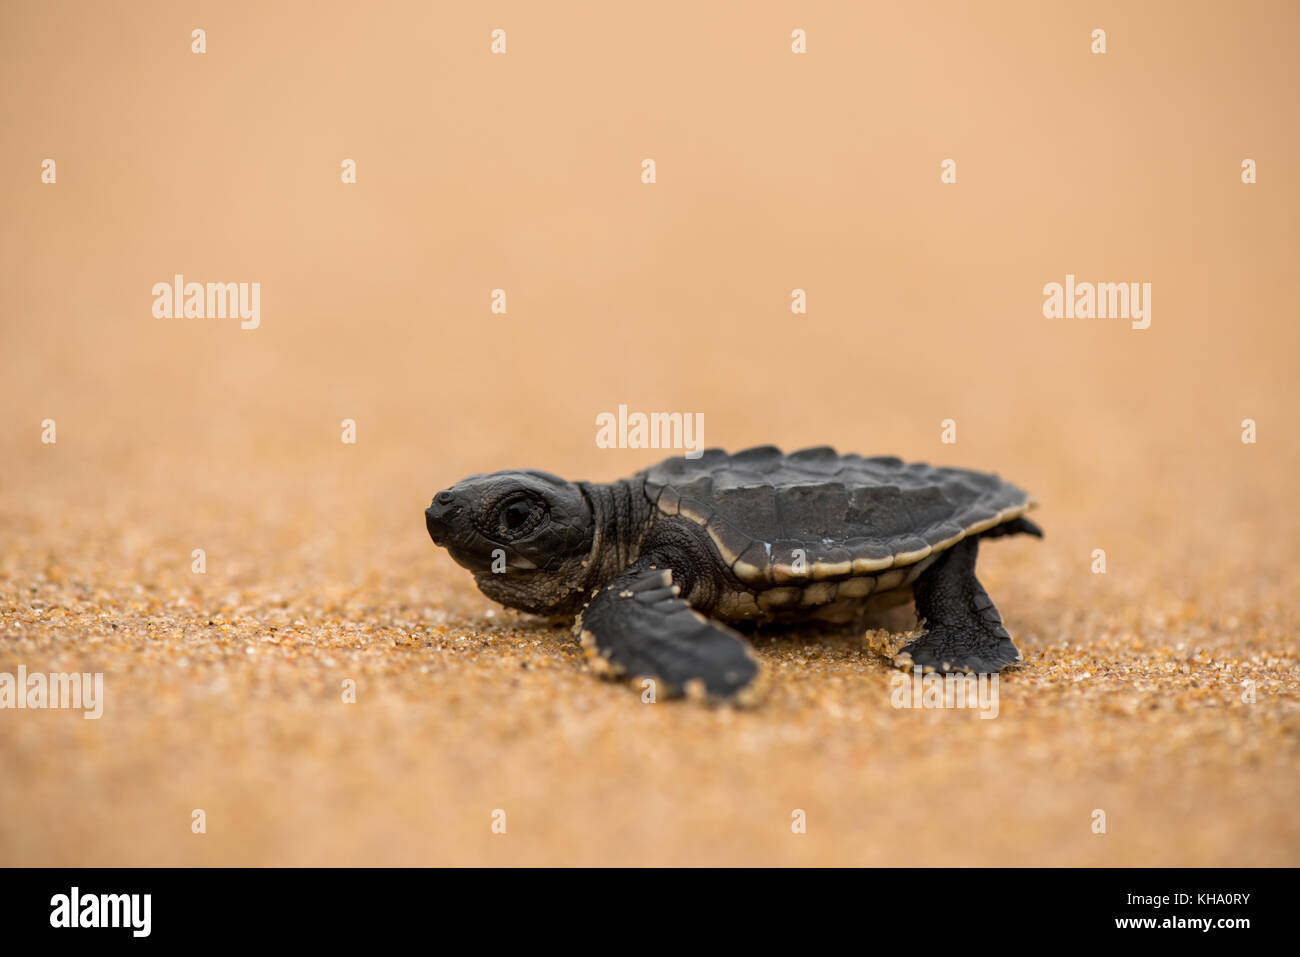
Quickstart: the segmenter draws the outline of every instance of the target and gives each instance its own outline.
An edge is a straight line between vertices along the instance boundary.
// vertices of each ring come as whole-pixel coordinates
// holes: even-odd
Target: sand
[[[1300,841],[1294,810],[1300,723],[1296,648],[1296,535],[1277,536],[1268,514],[1210,506],[1173,525],[1107,531],[1108,573],[1094,576],[1088,544],[1055,507],[1039,510],[1048,539],[990,542],[982,551],[982,574],[1026,656],[1025,666],[1001,679],[997,718],[956,710],[894,709],[887,656],[905,640],[905,632],[784,633],[755,640],[770,686],[757,708],[739,710],[669,702],[643,704],[638,689],[592,676],[569,632],[494,606],[423,536],[417,498],[403,508],[379,498],[356,510],[343,490],[298,489],[289,463],[245,500],[269,504],[248,514],[214,489],[173,500],[43,462],[25,504],[8,501],[0,593],[0,671],[104,671],[104,717],[89,721],[72,711],[0,711],[2,859],[21,864],[718,864],[1295,864]],[[209,571],[196,576],[180,529],[201,518]],[[1212,554],[1216,522],[1232,523],[1233,537]],[[206,812],[206,834],[190,833],[193,810]],[[374,542],[360,530],[368,517],[384,529]],[[790,832],[795,810],[806,812],[806,834]],[[506,812],[506,835],[491,832],[494,811]],[[1105,811],[1106,834],[1092,833],[1095,810]],[[355,682],[355,703],[344,703],[345,678]],[[1255,702],[1243,702],[1244,681],[1255,682]]]
[[[735,17],[671,3],[655,16],[517,6],[487,12],[340,8],[308,18],[247,3],[204,13],[210,52],[190,53],[191,14],[136,4],[110,24],[66,6],[6,9],[0,20],[5,135],[0,343],[0,672],[103,672],[103,717],[66,710],[0,711],[0,864],[1298,865],[1300,518],[1296,514],[1297,186],[1285,163],[1298,152],[1293,8],[1107,10],[1111,53],[1089,55],[1087,22],[1028,6],[983,14],[955,6],[928,20],[830,6],[806,17],[810,54],[792,59],[783,7]],[[596,448],[594,418],[618,407],[704,413],[708,445],[817,445],[994,470],[1035,493],[1046,538],[988,542],[979,571],[1026,660],[1000,680],[998,714],[892,707],[889,655],[907,641],[907,615],[884,630],[758,636],[768,692],[749,710],[641,700],[639,689],[593,676],[568,631],[493,605],[426,535],[421,512],[435,491],[470,473],[523,465],[603,481],[649,466],[664,452]],[[261,326],[153,317],[150,286],[174,276],[263,283]],[[1043,318],[1041,287],[1066,275],[1154,284],[1152,324]],[[486,51],[497,16],[511,31],[507,57]],[[958,157],[958,184],[939,184],[939,160]],[[1260,160],[1260,182],[1240,183],[1243,156]],[[358,157],[358,183],[340,184],[341,158]],[[809,314],[790,314],[791,289],[808,289]],[[659,182],[639,182],[642,157],[659,159]],[[38,180],[44,156],[58,158],[57,185]],[[492,289],[509,290],[507,315],[489,312]]]

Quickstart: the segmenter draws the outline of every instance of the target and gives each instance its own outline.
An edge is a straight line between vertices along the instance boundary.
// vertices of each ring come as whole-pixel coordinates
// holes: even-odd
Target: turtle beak
[[[431,504],[425,511],[427,529],[434,543],[444,547],[451,536],[452,524],[463,508],[451,490],[443,490],[436,495]]]

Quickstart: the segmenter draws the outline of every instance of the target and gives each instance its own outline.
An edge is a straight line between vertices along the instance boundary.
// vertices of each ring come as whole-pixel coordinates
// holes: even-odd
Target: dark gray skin
[[[514,470],[471,476],[436,495],[426,513],[426,526],[435,544],[446,548],[456,562],[472,572],[480,590],[495,601],[522,611],[555,618],[575,616],[589,600],[591,591],[612,580],[637,554],[650,523],[651,506],[629,480],[605,485],[566,481],[549,473],[531,470]]]
[[[739,580],[702,523],[683,514],[666,514],[654,502],[668,461],[656,469],[610,484],[570,482],[543,471],[517,470],[472,476],[437,494],[425,515],[431,539],[471,572],[483,594],[507,606],[552,618],[577,616],[574,630],[596,669],[609,674],[653,677],[668,696],[697,691],[716,699],[734,699],[751,690],[760,670],[744,639],[724,622],[755,618],[740,606],[773,587]],[[1021,658],[973,571],[979,540],[1012,533],[1042,534],[1025,518],[1012,516],[912,564],[906,581],[883,584],[880,590],[916,599],[918,616],[929,624],[925,635],[905,647],[896,664],[992,673]],[[786,457],[765,448],[722,458],[718,471],[756,455],[769,468],[845,468],[901,475],[897,482],[907,489],[906,469],[926,468],[883,459],[835,458],[832,450],[809,450]],[[1027,495],[987,474],[942,470],[949,483],[982,481],[999,505]],[[934,506],[933,491],[923,478],[910,501]],[[812,610],[801,606],[786,610],[798,620],[812,617]],[[962,505],[984,501],[971,491]],[[882,491],[897,495],[900,489],[882,484]],[[867,483],[861,493],[872,497],[875,488]]]
[[[653,518],[654,510],[643,492],[644,480],[638,477],[609,484],[571,483],[545,472],[516,470],[470,477],[437,494],[426,512],[426,525],[434,543],[447,548],[453,559],[472,572],[482,593],[506,606],[549,617],[580,616],[574,630],[598,671],[614,675],[641,675],[657,679],[669,697],[698,689],[714,699],[734,698],[754,683],[759,667],[740,635],[704,617],[723,588],[723,570],[697,525],[683,518]],[[505,572],[492,572],[494,556],[499,569],[505,562]]]

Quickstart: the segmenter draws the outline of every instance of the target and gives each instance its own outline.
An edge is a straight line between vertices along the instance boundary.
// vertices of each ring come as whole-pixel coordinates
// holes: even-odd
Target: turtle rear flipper
[[[914,593],[918,619],[923,620],[927,628],[925,634],[904,647],[894,663],[902,667],[930,667],[939,672],[970,670],[977,673],[995,673],[1007,666],[1020,661],[1021,657],[990,598],[975,576],[974,570],[979,538],[967,538],[950,549],[914,583]]]
[[[760,669],[739,634],[695,611],[679,596],[669,568],[652,568],[645,558],[619,575],[596,595],[578,617],[573,629],[596,669],[608,674],[650,677],[660,682],[667,696],[679,696],[698,687],[713,699],[731,699],[752,685]]]

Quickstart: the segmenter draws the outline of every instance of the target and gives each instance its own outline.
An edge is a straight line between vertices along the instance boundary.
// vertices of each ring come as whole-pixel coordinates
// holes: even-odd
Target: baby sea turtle
[[[702,691],[715,698],[731,698],[751,686],[760,670],[744,639],[725,623],[815,620],[848,622],[864,611],[913,599],[927,631],[899,653],[895,665],[947,671],[997,672],[1021,657],[974,571],[980,539],[1017,533],[1043,535],[1023,514],[1036,504],[1024,491],[989,473],[838,453],[826,446],[787,454],[767,445],[733,454],[711,448],[694,460],[676,456],[630,478],[608,484],[569,482],[542,471],[519,470],[472,476],[437,494],[425,515],[432,540],[473,573],[482,593],[505,605],[535,614],[577,616],[573,629],[598,671],[655,678],[669,694]]]

